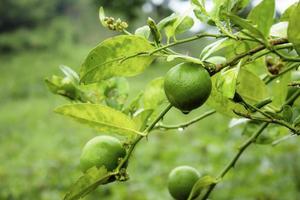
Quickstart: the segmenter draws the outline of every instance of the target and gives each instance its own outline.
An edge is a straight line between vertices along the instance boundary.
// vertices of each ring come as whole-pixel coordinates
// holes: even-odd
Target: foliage
[[[250,11],[246,20],[235,14],[247,5],[248,1],[214,1],[213,10],[207,11],[203,1],[193,0],[194,12],[200,21],[214,25],[219,29],[220,34],[202,33],[185,39],[177,40],[176,35],[189,30],[193,24],[193,19],[186,16],[172,15],[157,23],[149,17],[147,21],[148,29],[143,26],[134,35],[126,30],[127,26],[123,26],[119,29],[111,28],[110,24],[102,7],[99,14],[101,23],[107,28],[123,32],[123,35],[113,37],[104,41],[90,51],[82,65],[79,74],[68,68],[61,68],[67,77],[61,79],[69,78],[74,84],[73,90],[85,93],[85,88],[80,86],[98,83],[99,87],[111,78],[135,76],[144,72],[156,57],[166,58],[167,62],[177,59],[187,63],[194,63],[212,77],[213,81],[211,94],[207,104],[221,114],[241,119],[245,124],[245,136],[250,127],[255,129],[242,144],[229,162],[218,175],[198,178],[183,199],[194,199],[200,195],[202,199],[207,199],[218,183],[235,165],[247,148],[254,143],[275,145],[292,136],[300,134],[298,112],[295,102],[300,95],[300,91],[296,89],[290,97],[286,98],[288,86],[290,79],[284,77],[299,66],[300,58],[292,52],[287,50],[294,49],[298,52],[298,38],[299,26],[295,26],[297,22],[299,5],[293,7],[286,19],[289,23],[287,29],[287,39],[270,35],[275,9],[275,1],[264,0]],[[105,172],[96,178],[88,172],[79,179],[80,187],[89,189],[85,191],[76,191],[79,182],[71,187],[72,196],[65,195],[65,199],[78,199],[96,189],[96,182],[102,183],[103,178],[107,174],[115,180],[128,180],[119,178],[124,175],[124,164],[128,162],[137,144],[161,123],[172,107],[173,101],[170,97],[168,88],[165,92],[170,102],[164,109],[160,109],[162,95],[158,95],[150,100],[157,103],[150,110],[139,100],[147,98],[148,89],[138,94],[136,98],[129,102],[127,107],[118,107],[108,103],[95,102],[87,96],[75,95],[61,95],[69,94],[66,89],[62,94],[58,92],[63,88],[67,87],[66,83],[55,84],[56,79],[48,80],[48,86],[52,92],[68,98],[73,104],[61,106],[55,110],[59,113],[73,118],[82,123],[92,126],[101,133],[111,134],[115,133],[125,136],[124,141],[127,149],[126,156],[121,158],[117,168]],[[171,47],[203,38],[205,37],[222,38],[221,42],[217,41],[204,49],[199,58],[183,55],[175,51]],[[204,89],[211,91],[211,84],[203,85],[195,91],[188,90],[193,87],[180,79],[184,78],[190,81],[190,76],[185,77],[181,74],[174,77],[191,93],[201,93]],[[284,129],[283,133],[276,135],[267,135],[262,141],[260,135],[269,128]],[[150,84],[152,94],[162,94],[162,86],[155,87],[153,80]],[[194,94],[186,94],[178,97],[174,96],[175,100],[187,99]],[[187,126],[211,115],[208,114],[189,123]],[[218,50],[226,48],[231,48],[221,54],[217,54]],[[163,43],[162,30],[164,30],[167,44]],[[174,80],[172,85],[177,88],[182,87]],[[110,98],[104,93],[100,93],[102,99]],[[169,126],[159,125],[158,128],[169,129]],[[201,105],[206,101],[207,97],[200,99]],[[241,47],[238,52],[231,47]],[[260,59],[267,60],[258,65]],[[194,103],[194,101],[181,106],[187,106]],[[168,75],[165,83],[170,84]],[[147,35],[152,35],[150,40]],[[99,90],[95,86],[93,90]],[[280,92],[276,92],[280,88]]]

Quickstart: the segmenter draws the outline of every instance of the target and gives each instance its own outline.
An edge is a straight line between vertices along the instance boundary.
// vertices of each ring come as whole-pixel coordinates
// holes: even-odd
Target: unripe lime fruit
[[[201,66],[197,64],[193,63],[182,63],[175,66],[168,71],[165,77],[164,87],[165,93],[170,103],[175,107],[181,110],[182,112],[187,113],[192,110],[201,106],[208,98],[211,92],[212,83],[208,72]]]
[[[123,147],[121,143],[117,138],[109,136],[97,136],[87,142],[82,151],[82,153],[80,159],[80,166],[82,171],[85,172],[89,169],[94,166],[98,167],[105,166],[108,171],[112,171],[113,170],[118,166],[119,160],[120,158],[124,158],[125,154],[126,156],[126,151]]]
[[[174,168],[170,173],[168,179],[168,189],[172,197],[177,200],[184,200],[188,199],[190,193],[194,185],[200,177],[200,175],[198,171],[194,168],[189,166],[181,166]]]

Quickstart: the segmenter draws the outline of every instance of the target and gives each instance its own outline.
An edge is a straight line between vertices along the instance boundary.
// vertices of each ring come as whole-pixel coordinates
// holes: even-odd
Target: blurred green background
[[[0,200],[31,200],[35,199],[50,200],[61,199],[71,184],[82,174],[78,168],[80,152],[84,144],[98,133],[89,128],[57,115],[51,111],[57,106],[68,102],[49,93],[42,80],[54,74],[60,74],[58,66],[63,64],[78,70],[81,63],[91,48],[104,39],[115,34],[102,28],[98,20],[98,9],[101,4],[105,7],[107,14],[128,20],[131,30],[145,23],[148,15],[158,19],[170,14],[167,3],[171,1],[123,0],[50,0],[0,0],[0,118]],[[138,145],[128,167],[130,178],[129,182],[109,184],[98,189],[85,199],[136,200],[171,199],[167,191],[166,180],[169,171],[178,165],[191,165],[204,174],[216,175],[234,154],[238,146],[246,137],[241,135],[242,127],[228,128],[229,119],[217,114],[182,131],[153,132],[149,138]],[[217,188],[213,194],[211,199],[258,200],[289,200],[300,199],[300,152],[296,141],[289,141],[277,147],[253,145],[240,160],[235,168]],[[173,64],[158,60],[141,75],[129,79],[131,84],[131,96],[143,88],[152,78],[163,75]],[[209,108],[204,107],[185,115],[174,109],[165,119],[165,123],[172,124],[186,121],[202,113]],[[189,51],[197,57],[204,43],[195,42],[187,45],[182,45],[178,51],[185,52]],[[140,12],[143,10],[150,11],[150,13]]]

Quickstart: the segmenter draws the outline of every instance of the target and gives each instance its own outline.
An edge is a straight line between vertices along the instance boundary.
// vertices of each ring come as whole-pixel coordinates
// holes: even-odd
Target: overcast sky
[[[170,1],[169,6],[172,11],[179,13],[184,13],[188,11],[191,7],[190,1],[171,0]],[[299,0],[275,0],[276,4],[276,9],[280,12],[282,13],[284,10],[294,3],[298,1]],[[199,21],[197,20],[194,21],[196,22],[192,30],[193,31],[198,31],[202,29],[203,27]],[[164,1],[162,0],[152,0],[153,3],[158,5],[162,3]],[[212,5],[210,0],[207,0],[206,3],[206,7],[209,9]],[[262,1],[260,0],[253,0],[250,2],[254,5],[256,5]],[[195,17],[192,12],[189,12],[191,17],[195,18]],[[143,9],[147,9],[147,6],[146,8]]]

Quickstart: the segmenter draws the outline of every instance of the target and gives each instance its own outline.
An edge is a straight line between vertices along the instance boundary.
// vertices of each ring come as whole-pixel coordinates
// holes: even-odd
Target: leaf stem
[[[245,150],[260,136],[263,131],[268,125],[268,123],[266,122],[264,123],[263,123],[255,133],[242,144],[239,148],[239,150],[231,160],[220,173],[217,178],[218,179],[222,179],[236,164],[238,160]],[[202,200],[206,200],[214,189],[216,187],[217,183],[213,183],[208,189],[202,198]]]

